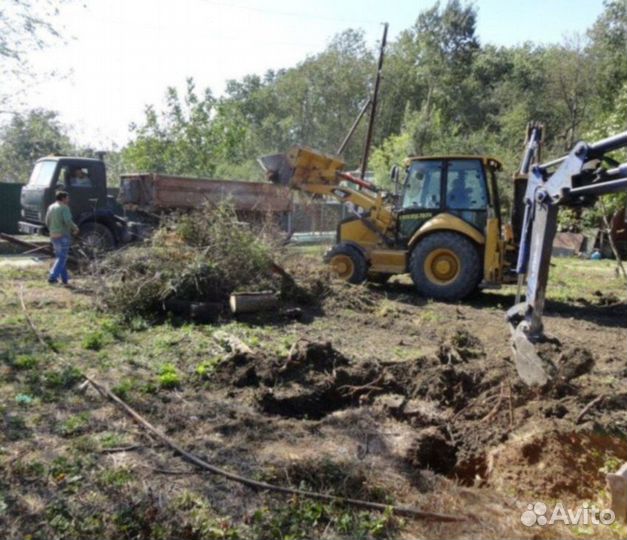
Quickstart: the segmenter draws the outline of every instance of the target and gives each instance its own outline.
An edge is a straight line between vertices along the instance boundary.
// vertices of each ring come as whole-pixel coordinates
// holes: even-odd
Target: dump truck
[[[126,210],[151,214],[157,214],[174,210],[187,210],[195,208],[207,201],[216,204],[226,200],[230,200],[239,214],[252,216],[270,214],[282,216],[291,210],[292,199],[289,189],[269,183],[244,181],[245,180],[220,180],[158,174],[158,173],[121,174],[118,201]]]
[[[229,200],[245,220],[269,212],[282,221],[291,208],[291,197],[288,189],[271,183],[206,179],[148,173],[122,175],[118,200],[108,193],[106,168],[103,160],[68,156],[48,156],[40,159],[36,162],[28,183],[21,192],[21,221],[17,224],[20,232],[28,234],[48,234],[44,222],[48,206],[54,202],[55,192],[60,190],[67,191],[70,196],[70,207],[74,220],[79,227],[82,246],[89,252],[105,251],[145,236],[162,214],[173,211],[193,209],[208,201],[215,203]]]

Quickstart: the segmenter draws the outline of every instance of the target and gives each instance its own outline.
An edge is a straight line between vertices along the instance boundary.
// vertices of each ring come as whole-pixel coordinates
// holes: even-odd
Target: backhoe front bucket
[[[339,180],[336,174],[344,168],[344,162],[336,156],[328,155],[305,146],[295,145],[285,154],[276,154],[259,157],[258,162],[266,173],[266,177],[272,182],[298,189],[303,184],[338,184]]]
[[[285,186],[289,186],[293,173],[293,169],[289,162],[286,154],[273,154],[260,157],[257,161],[266,174],[266,178],[273,183]]]

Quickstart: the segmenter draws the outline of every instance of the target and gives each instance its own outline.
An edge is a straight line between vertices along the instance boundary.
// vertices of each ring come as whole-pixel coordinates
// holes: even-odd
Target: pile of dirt
[[[365,398],[390,390],[391,381],[385,380],[381,366],[377,363],[354,363],[333,348],[329,342],[313,342],[302,340],[295,343],[287,357],[281,360],[261,352],[254,354],[243,352],[229,355],[216,369],[215,382],[235,388],[255,387],[254,399],[264,413],[293,418],[319,419],[334,411],[357,405]]]
[[[323,262],[322,256],[304,255],[297,260],[287,259],[282,261],[282,265],[293,279],[292,284],[286,284],[282,291],[282,299],[289,301],[293,301],[303,304],[322,308],[326,312],[337,312],[341,310],[351,310],[357,313],[370,313],[374,311],[380,298],[380,294],[373,290],[369,284],[354,285],[337,278]]]
[[[548,425],[540,422],[528,431],[519,432],[510,440],[490,450],[487,465],[487,477],[489,485],[497,489],[520,493],[531,492],[539,496],[550,498],[572,498],[585,499],[594,498],[605,481],[605,473],[604,469],[611,460],[620,463],[627,460],[627,446],[624,439],[606,434],[584,431],[575,431],[566,423]]]

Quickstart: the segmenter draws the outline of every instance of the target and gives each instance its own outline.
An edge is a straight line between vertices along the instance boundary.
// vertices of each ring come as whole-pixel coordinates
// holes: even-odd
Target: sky
[[[288,0],[78,0],[62,5],[60,19],[65,40],[30,56],[30,62],[38,72],[55,71],[64,75],[58,80],[49,80],[28,88],[16,88],[26,109],[38,107],[58,111],[73,140],[80,144],[108,148],[125,144],[129,138],[129,123],[142,121],[146,104],[162,105],[167,86],[184,88],[186,77],[194,77],[198,88],[210,87],[215,95],[221,95],[227,80],[240,78],[247,74],[289,67],[324,49],[335,34],[347,28],[362,28],[373,51],[381,37],[383,21],[390,23],[389,40],[412,25],[421,11],[432,6],[435,0],[318,0],[314,1]],[[602,0],[477,0],[473,3],[478,9],[477,33],[482,44],[512,45],[526,41],[537,43],[561,42],[566,37],[585,32],[603,10]]]

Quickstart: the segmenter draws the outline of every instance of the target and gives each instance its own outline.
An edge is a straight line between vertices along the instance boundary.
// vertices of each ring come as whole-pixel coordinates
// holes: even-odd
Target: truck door
[[[106,179],[102,162],[95,160],[78,160],[72,161],[68,160],[63,162],[58,176],[57,187],[66,190],[70,196],[70,208],[75,219],[80,221],[80,216],[84,216],[106,208]]]
[[[38,161],[35,165],[27,185],[23,187],[21,194],[21,199],[22,215],[26,222],[37,224],[42,224],[45,218],[45,214],[48,207],[54,200],[54,187],[58,162],[54,159],[44,159]],[[24,230],[23,232],[33,232]]]

